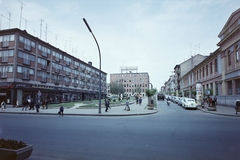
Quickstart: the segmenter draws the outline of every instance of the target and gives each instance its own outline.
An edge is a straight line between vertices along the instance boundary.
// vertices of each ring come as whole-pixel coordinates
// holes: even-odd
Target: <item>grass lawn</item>
[[[94,109],[98,108],[99,100],[90,100],[92,101],[87,100],[85,101],[80,101],[70,102],[55,104],[49,104],[48,107],[49,109],[54,108],[60,108],[62,106],[65,108],[70,108],[75,106],[75,104],[77,104],[81,103],[81,106],[77,107],[77,109]],[[111,101],[110,103],[110,107],[112,105],[122,104],[120,103],[125,103],[126,101],[125,99],[120,101],[116,100],[115,102]],[[101,105],[104,105],[105,103],[105,99],[101,99]],[[133,98],[130,98],[130,101],[135,100],[134,96]]]

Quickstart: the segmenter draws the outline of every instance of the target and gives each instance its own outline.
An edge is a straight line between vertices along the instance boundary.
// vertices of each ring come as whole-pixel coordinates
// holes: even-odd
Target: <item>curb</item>
[[[75,114],[67,113],[63,115],[65,116],[110,116],[108,117],[113,116],[134,116],[145,115],[149,115],[158,113],[159,110],[155,110],[157,111],[146,113],[140,113],[124,114],[100,114],[102,113],[98,114]],[[24,112],[26,113],[14,112],[0,112],[0,114],[21,114],[19,115],[23,114],[27,114],[31,115],[29,114],[36,115],[53,115],[58,116],[58,114],[54,113],[40,113],[42,112],[38,113],[28,113]]]
[[[217,110],[212,112],[205,110],[199,107],[197,107],[197,109],[202,111],[203,112],[211,114],[219,115],[224,116],[238,117],[240,118],[240,116],[238,114],[234,115],[226,114],[222,113],[218,113]]]

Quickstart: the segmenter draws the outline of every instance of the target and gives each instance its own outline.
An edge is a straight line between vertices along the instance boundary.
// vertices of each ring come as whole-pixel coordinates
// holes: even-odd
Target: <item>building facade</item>
[[[126,96],[132,96],[136,95],[141,94],[141,96],[145,96],[145,90],[148,89],[149,89],[149,85],[153,86],[152,85],[149,81],[149,74],[146,72],[137,72],[137,67],[121,67],[121,73],[110,74],[110,83],[113,82],[122,83],[124,87]]]
[[[240,99],[240,58],[239,60],[240,55],[239,51],[240,41],[240,9],[238,9],[230,15],[230,16],[223,28],[220,32],[218,36],[220,40],[217,44],[219,47],[204,60],[200,64],[196,66],[182,77],[183,84],[182,85],[182,92],[188,92],[190,96],[192,91],[193,94],[196,87],[196,83],[202,83],[203,94],[204,93],[209,90],[212,96],[217,96],[218,99],[216,103],[229,106],[235,106],[236,99]]]
[[[31,35],[26,32],[19,29],[10,29],[6,30],[0,30],[0,101],[5,100],[7,105],[14,106],[18,99],[20,103],[28,97],[35,99],[39,96],[41,100],[47,99],[52,103],[57,103],[74,100],[98,99],[100,75],[99,69],[92,66],[91,62],[86,63],[75,57],[43,41],[38,38]],[[101,71],[101,97],[106,97],[106,73]]]
[[[191,70],[205,59],[206,59],[206,56],[200,54],[196,54],[198,55],[193,56],[187,60],[183,62],[180,64],[179,64],[174,67],[174,74],[175,72],[174,78],[175,88],[176,96],[182,96],[183,94],[181,86],[185,85],[184,84],[184,80],[183,82],[182,77],[183,76]]]

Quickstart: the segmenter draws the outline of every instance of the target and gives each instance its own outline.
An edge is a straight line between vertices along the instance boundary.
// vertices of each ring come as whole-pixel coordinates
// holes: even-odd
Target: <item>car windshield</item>
[[[194,102],[194,100],[187,100],[190,102]]]

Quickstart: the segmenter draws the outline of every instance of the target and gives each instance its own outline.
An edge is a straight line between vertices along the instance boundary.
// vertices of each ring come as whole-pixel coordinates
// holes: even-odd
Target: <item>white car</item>
[[[197,109],[197,105],[195,99],[189,98],[184,98],[182,102],[182,106],[185,108],[193,108]]]

